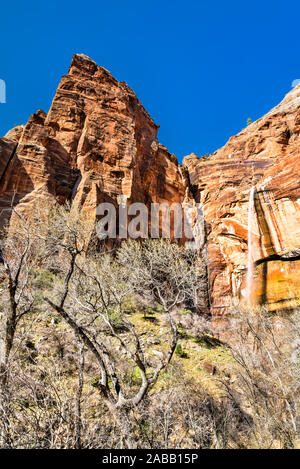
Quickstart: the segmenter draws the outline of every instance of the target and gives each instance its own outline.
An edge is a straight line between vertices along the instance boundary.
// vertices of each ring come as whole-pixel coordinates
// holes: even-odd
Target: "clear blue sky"
[[[270,0],[234,1],[149,0],[77,1],[67,2],[62,0],[49,2],[33,1],[2,2],[0,35],[1,47],[0,78],[6,81],[7,89],[7,104],[0,104],[0,136],[15,124],[26,123],[30,114],[40,108],[48,111],[61,75],[67,72],[73,53],[85,53],[107,69],[121,81],[126,81],[134,90],[160,128],[158,135],[160,141],[180,158],[193,151],[199,155],[212,152],[226,143],[229,137],[243,128],[249,116],[254,120],[276,105],[291,88],[291,82],[300,76],[300,39],[299,30],[300,0],[280,1]]]

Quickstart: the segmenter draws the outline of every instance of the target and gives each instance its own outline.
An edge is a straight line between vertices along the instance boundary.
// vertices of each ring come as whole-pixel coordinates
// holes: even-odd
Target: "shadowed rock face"
[[[299,301],[300,293],[300,172],[300,86],[293,89],[277,107],[230,139],[226,145],[204,161],[193,154],[184,158],[183,167],[178,164],[175,156],[159,143],[156,136],[158,128],[141,104],[132,90],[124,83],[118,82],[110,73],[82,53],[73,57],[68,74],[63,76],[48,114],[40,111],[31,116],[27,124],[11,130],[0,142],[0,203],[1,223],[8,215],[12,200],[20,212],[29,214],[40,201],[63,203],[67,200],[96,218],[96,206],[102,201],[111,201],[117,206],[120,195],[126,195],[129,203],[143,202],[148,205],[152,202],[199,202],[203,209],[206,228],[210,302],[212,313],[223,314],[231,304],[232,296],[243,298],[245,291],[245,274],[247,261],[248,217],[248,203],[250,188],[255,185],[254,261],[257,265],[255,281],[256,301],[267,301],[271,309],[289,307]]]

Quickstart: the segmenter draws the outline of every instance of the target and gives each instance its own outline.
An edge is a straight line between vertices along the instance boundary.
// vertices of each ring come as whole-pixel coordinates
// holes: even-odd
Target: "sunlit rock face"
[[[42,198],[53,202],[71,200],[75,206],[81,206],[95,216],[96,208],[100,201],[109,201],[117,204],[119,195],[125,195],[128,199],[129,204],[136,201],[147,203],[165,201],[183,202],[186,191],[186,182],[181,173],[176,157],[158,142],[156,136],[158,128],[127,84],[119,82],[106,70],[84,55],[74,55],[68,74],[62,77],[48,115],[41,110],[32,115],[24,128],[14,129],[7,134],[6,139],[0,139],[0,170],[3,174],[0,186],[0,210],[9,207],[13,199],[19,210],[28,213],[36,202]]]
[[[203,231],[207,240],[207,256],[211,313],[221,315],[227,312],[233,298],[246,299],[246,272],[248,249],[248,213],[250,188],[255,185],[252,243],[253,260],[255,264],[253,282],[253,301],[257,303],[267,302],[270,309],[287,308],[299,303],[300,287],[300,85],[292,90],[277,107],[230,139],[225,146],[206,159],[200,159],[194,154],[184,157],[183,166],[178,165],[177,158],[157,141],[157,126],[127,84],[117,81],[110,73],[82,53],[73,57],[68,74],[63,76],[54,97],[49,113],[40,110],[31,116],[27,124],[13,129],[0,141],[0,225],[9,216],[11,203],[20,211],[29,216],[41,202],[51,203],[70,201],[72,207],[79,207],[94,219],[99,202],[112,202],[117,208],[122,194],[126,196],[129,204],[141,201],[148,206],[153,202],[199,203],[203,209],[204,219]]]
[[[253,300],[257,303],[267,302],[270,309],[288,308],[292,305],[299,304],[300,290],[300,223],[300,85],[289,93],[280,104],[263,117],[250,125],[237,135],[231,138],[225,146],[205,160],[200,159],[193,154],[186,157],[183,163],[188,172],[192,192],[197,200],[203,207],[207,232],[211,308],[213,312],[221,314],[227,311],[234,297],[246,300],[246,273],[248,246],[248,214],[250,189],[255,184],[255,206],[253,242],[253,260],[256,265],[254,277]]]

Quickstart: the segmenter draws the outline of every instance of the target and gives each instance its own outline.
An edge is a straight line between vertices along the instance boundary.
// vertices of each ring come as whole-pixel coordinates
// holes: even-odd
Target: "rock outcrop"
[[[280,104],[263,117],[242,130],[239,134],[231,138],[225,146],[206,159],[200,159],[194,154],[185,157],[183,163],[189,174],[191,190],[195,198],[202,206],[206,223],[211,306],[213,312],[221,314],[227,310],[232,301],[232,297],[246,298],[246,274],[248,246],[248,213],[250,188],[255,185],[255,221],[256,229],[254,234],[253,259],[257,267],[254,282],[254,301],[263,303],[268,302],[270,309],[285,308],[299,303],[300,291],[300,176],[300,85],[289,93]]]
[[[268,302],[270,309],[287,308],[299,303],[300,289],[300,86],[293,89],[277,107],[230,139],[226,145],[208,158],[199,158],[193,154],[184,158],[183,167],[178,164],[176,157],[158,142],[156,125],[127,84],[119,82],[106,70],[83,54],[74,55],[68,74],[63,76],[48,114],[40,110],[33,114],[26,125],[13,128],[0,142],[0,203],[1,223],[10,216],[11,203],[26,215],[42,200],[52,203],[70,201],[72,206],[81,208],[95,217],[98,204],[104,201],[112,202],[118,208],[121,195],[127,196],[128,203],[142,202],[148,205],[153,202],[199,203],[204,215],[211,312],[221,315],[228,310],[234,297],[245,299],[248,244],[248,213],[250,188],[255,185],[255,204],[253,242],[254,262],[256,266],[254,282],[254,298],[256,302]]]
[[[7,210],[13,199],[19,211],[28,211],[40,198],[61,202],[71,200],[74,205],[81,206],[96,216],[96,208],[100,201],[110,201],[116,204],[120,195],[125,195],[128,199],[128,203],[137,202],[146,203],[168,201],[183,202],[186,190],[186,185],[176,158],[160,145],[156,137],[158,127],[150,117],[127,84],[118,82],[110,73],[85,55],[74,55],[68,74],[63,76],[48,114],[40,110],[31,116],[24,128],[12,129],[0,143],[0,169],[1,173],[0,194],[0,211]]]

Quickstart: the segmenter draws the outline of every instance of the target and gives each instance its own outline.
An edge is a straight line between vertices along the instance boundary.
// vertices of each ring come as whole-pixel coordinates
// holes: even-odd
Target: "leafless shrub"
[[[115,259],[110,256],[87,253],[81,226],[76,223],[75,227],[68,222],[63,236],[58,237],[57,230],[53,230],[54,235],[50,235],[50,249],[53,244],[63,258],[58,278],[52,293],[45,296],[45,300],[64,320],[74,331],[79,342],[91,353],[98,364],[99,380],[95,384],[99,393],[99,397],[106,405],[121,431],[120,445],[131,447],[136,445],[132,438],[131,418],[130,413],[142,401],[158,379],[162,370],[170,363],[177,344],[178,332],[171,313],[172,309],[180,304],[197,301],[197,291],[199,276],[194,264],[195,255],[174,244],[163,241],[146,242],[142,244],[137,242],[124,243],[118,252]],[[154,361],[148,362],[145,346],[124,308],[124,302],[132,294],[137,294],[145,299],[158,303],[168,319],[170,341],[168,350]],[[129,387],[126,378],[129,369],[139,369],[140,383],[135,387]]]
[[[237,435],[245,437],[250,430],[245,413],[238,406],[233,406],[231,401],[226,398],[215,399],[197,383],[191,378],[184,377],[181,370],[171,365],[168,370],[168,374],[163,378],[166,382],[162,390],[148,397],[137,410],[137,421],[141,443],[141,447],[160,448],[196,448],[200,449],[223,448],[239,448],[240,441],[235,441]]]
[[[205,271],[198,254],[166,241],[126,242],[115,252],[100,247],[94,234],[94,222],[65,207],[53,207],[43,212],[43,219],[37,212],[30,221],[25,221],[21,214],[14,212],[14,222],[0,240],[0,310],[1,332],[0,381],[1,447],[22,448],[244,448],[295,447],[299,438],[299,343],[299,311],[288,314],[271,314],[265,309],[246,311],[237,306],[226,324],[231,352],[234,360],[229,378],[215,377],[220,383],[219,394],[213,397],[174,363],[173,358],[180,334],[190,335],[201,341],[215,339],[210,319],[200,314],[205,283]],[[164,343],[159,351],[154,349],[155,338],[148,338],[135,325],[134,316],[141,312],[148,316],[152,310],[159,319],[162,330],[160,339]]]
[[[232,354],[237,365],[235,372],[236,380],[233,386],[226,382],[227,394],[232,401],[246,409],[251,414],[254,424],[250,445],[259,448],[293,448],[299,438],[300,383],[299,350],[300,341],[299,314],[298,310],[287,314],[271,313],[265,308],[258,308],[254,310],[247,310],[237,307],[233,312],[229,322]]]

